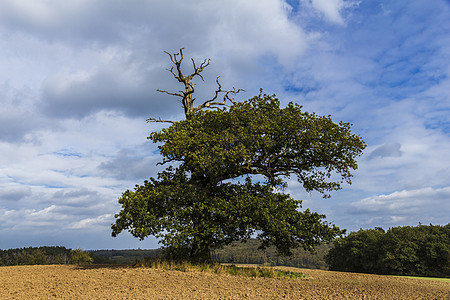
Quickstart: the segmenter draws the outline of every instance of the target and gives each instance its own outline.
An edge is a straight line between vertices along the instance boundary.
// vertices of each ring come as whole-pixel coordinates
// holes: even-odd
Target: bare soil
[[[228,299],[416,299],[450,299],[450,283],[383,276],[301,269],[294,269],[305,274],[307,279],[248,278],[228,275],[218,275],[209,273],[170,271],[156,269],[119,266],[83,266],[56,265],[51,266],[28,266],[0,267],[0,299],[50,299],[54,298],[67,299]]]

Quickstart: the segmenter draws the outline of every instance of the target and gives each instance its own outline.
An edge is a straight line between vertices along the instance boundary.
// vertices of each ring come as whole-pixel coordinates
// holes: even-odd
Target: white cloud
[[[110,214],[103,214],[105,215],[101,215],[94,218],[87,218],[73,223],[68,226],[68,228],[75,229],[85,229],[94,230],[97,228],[103,228],[108,225],[112,223],[113,219],[114,220],[112,215]]]
[[[44,119],[34,113],[36,96],[34,92],[25,86],[19,89],[12,86],[8,83],[0,83],[0,97],[1,101],[0,110],[0,141],[13,142],[20,142],[26,140],[26,135],[37,127],[44,126],[48,124]]]
[[[379,158],[388,157],[399,157],[402,155],[401,146],[399,143],[387,143],[381,146],[380,146],[374,150],[369,154],[368,159],[373,159],[379,157]]]
[[[215,52],[220,53],[232,53],[234,59],[241,63],[252,60],[260,55],[269,54],[275,56],[285,67],[289,67],[297,57],[303,53],[307,46],[309,37],[296,25],[288,18],[286,8],[280,1],[232,1],[220,10],[218,16],[218,22],[211,28],[210,37],[213,42]]]
[[[0,201],[5,202],[15,202],[19,201],[24,198],[31,195],[31,189],[28,187],[19,185],[11,186],[11,184],[7,184],[9,185],[1,186],[0,184]]]
[[[162,171],[163,167],[156,164],[162,161],[161,156],[150,153],[147,151],[139,153],[132,149],[121,149],[114,158],[109,161],[102,162],[98,167],[102,172],[104,176],[117,178],[122,180],[126,179],[137,180],[147,179],[150,177],[156,177],[157,171]]]
[[[55,25],[55,19],[62,17],[68,13],[66,9],[70,7],[73,2],[69,2],[64,5],[57,5],[63,3],[59,2],[39,1],[20,0],[10,1],[6,0],[1,2],[0,6],[3,18],[8,17],[12,20],[19,22],[27,23],[32,26],[42,26],[46,27]]]
[[[358,0],[297,0],[300,2],[302,9],[299,13],[300,17],[304,19],[313,20],[317,22],[317,19],[323,19],[327,22],[324,23],[335,24],[345,26],[347,22],[347,19],[351,17],[351,12],[355,9],[360,5],[362,1]],[[305,23],[305,25],[310,26],[315,26],[309,22]]]
[[[13,71],[5,78],[19,88],[24,79],[33,88],[37,88],[42,98],[38,108],[47,116],[72,117],[81,118],[101,110],[119,110],[130,115],[158,114],[165,117],[178,108],[176,100],[155,92],[159,88],[170,90],[179,88],[164,69],[170,64],[162,50],[173,52],[184,46],[187,54],[200,61],[210,56],[213,60],[212,65],[206,72],[211,74],[201,90],[209,91],[201,97],[210,97],[210,92],[216,87],[214,79],[221,74],[222,83],[258,91],[262,82],[241,84],[243,75],[266,70],[277,61],[290,69],[307,47],[310,39],[299,26],[289,19],[287,6],[283,2],[270,0],[258,1],[235,1],[224,3],[220,1],[199,1],[197,5],[185,4],[178,1],[142,1],[134,5],[99,0],[89,1],[70,1],[62,6],[59,1],[7,1],[3,2],[0,21],[0,36],[13,48],[0,49],[0,62]]]
[[[122,38],[122,26],[129,22],[134,28],[133,15],[135,16],[138,22],[142,22],[146,12],[152,8],[151,1],[141,1],[133,5],[117,1],[113,2],[100,0],[89,1],[83,0],[66,1],[26,0],[5,0],[0,3],[0,14],[2,22],[4,25],[15,31],[24,32],[46,39],[53,41],[62,39],[66,42],[73,43],[89,44],[96,40],[102,43],[113,41],[118,38]]]
[[[311,0],[311,2],[314,8],[318,10],[324,14],[326,18],[332,22],[342,25],[344,24],[344,21],[340,13],[341,10],[344,6],[344,1],[342,0]]]
[[[446,198],[450,197],[450,187],[438,189],[426,188],[415,190],[405,190],[399,191],[386,195],[373,196],[360,200],[352,205],[355,209],[365,211],[399,211],[407,208],[411,209],[415,209],[419,206],[424,205],[428,205],[431,201],[435,201],[442,198]]]
[[[450,187],[436,188],[427,187],[421,189],[397,191],[392,193],[373,196],[351,203],[348,212],[356,216],[359,222],[366,225],[370,224],[376,226],[377,223],[384,226],[392,226],[404,223],[412,225],[416,225],[420,222],[425,224],[429,223],[438,224],[444,224],[448,223],[448,211],[450,211]]]

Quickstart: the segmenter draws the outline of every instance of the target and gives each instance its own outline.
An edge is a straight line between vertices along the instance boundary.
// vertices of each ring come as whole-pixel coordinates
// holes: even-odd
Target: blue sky
[[[176,98],[156,92],[156,89],[179,90],[178,84],[165,69],[171,65],[164,51],[175,52],[184,46],[186,60],[211,58],[211,65],[204,72],[205,82],[197,82],[198,99],[207,99],[214,92],[216,76],[220,75],[222,86],[246,89],[237,99],[242,100],[255,96],[262,87],[267,94],[276,93],[283,104],[292,101],[303,105],[304,109],[352,123],[354,132],[362,136],[368,145],[353,179],[353,184],[333,193],[331,199],[322,199],[319,193],[306,193],[295,180],[289,181],[289,191],[293,197],[304,200],[304,207],[326,214],[329,221],[349,230],[423,224],[448,224],[450,217],[450,2],[441,0],[430,1],[300,0],[159,1],[55,0],[2,0],[0,7],[0,249],[47,245],[60,245],[73,248],[93,249],[158,248],[156,240],[152,238],[139,242],[126,232],[112,239],[109,226],[120,209],[116,199],[127,189],[131,189],[162,169],[155,164],[161,159],[152,143],[146,140],[149,133],[162,128],[164,124],[146,124],[146,118],[182,119],[183,110]],[[186,72],[190,72],[191,64],[185,64]]]

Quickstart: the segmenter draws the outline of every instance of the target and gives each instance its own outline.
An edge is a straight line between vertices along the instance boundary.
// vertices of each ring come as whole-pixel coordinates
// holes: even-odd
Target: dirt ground
[[[108,266],[90,266],[84,267],[76,266],[59,265],[55,266],[28,266],[0,267],[0,299],[50,299],[54,298],[67,299],[223,299],[411,299],[450,299],[450,283],[382,276],[301,269],[308,279],[285,279],[251,278],[195,272],[166,271],[157,269]]]

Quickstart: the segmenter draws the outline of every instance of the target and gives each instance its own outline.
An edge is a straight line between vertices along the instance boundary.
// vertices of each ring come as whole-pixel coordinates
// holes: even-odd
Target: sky
[[[227,0],[158,1],[154,0],[0,0],[0,249],[51,245],[88,249],[158,248],[157,239],[150,237],[141,242],[125,231],[113,239],[110,227],[121,208],[117,201],[122,193],[161,171],[157,146],[146,139],[150,132],[160,130],[169,124],[145,122],[149,117],[176,120],[184,119],[183,110],[177,98],[155,91],[161,89],[175,92],[182,88],[169,72],[170,62],[164,51],[175,53],[184,46],[184,73],[192,72],[191,57],[198,63],[209,57],[212,63],[202,73],[206,81],[196,81],[197,99],[211,99],[216,87],[215,79],[218,75],[224,89],[241,88],[247,92],[238,94],[235,100],[245,100],[258,94],[261,87],[265,93],[277,95],[283,106],[291,101],[302,105],[305,111],[332,116],[334,121],[352,122],[352,131],[364,139],[367,146],[352,179],[353,184],[331,193],[331,199],[323,199],[319,193],[306,193],[295,179],[289,180],[289,192],[294,198],[303,200],[303,207],[325,214],[328,221],[348,230],[427,224],[446,225],[450,219],[450,1],[438,0]]]

